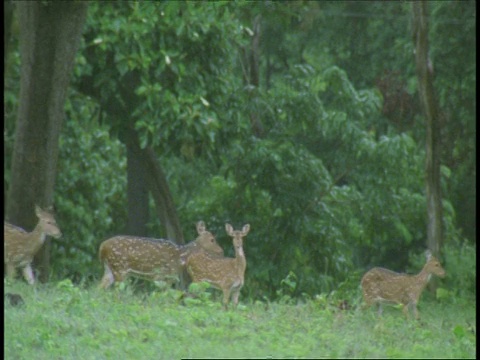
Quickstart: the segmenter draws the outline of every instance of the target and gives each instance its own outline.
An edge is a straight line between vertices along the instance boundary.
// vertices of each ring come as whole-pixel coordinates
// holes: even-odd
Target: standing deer
[[[100,284],[100,287],[105,289],[115,282],[121,282],[129,275],[144,278],[148,280],[159,281],[164,281],[171,285],[178,281],[178,277],[183,268],[186,259],[192,253],[204,251],[210,252],[218,255],[223,256],[223,250],[216,241],[214,236],[206,230],[204,222],[200,221],[196,226],[199,236],[193,241],[185,245],[178,245],[168,240],[129,236],[116,236],[104,241],[101,245],[99,251],[100,260],[104,265],[104,275]]]
[[[31,265],[34,257],[43,244],[47,235],[56,238],[60,238],[62,234],[57,225],[54,217],[52,213],[41,209],[36,205],[35,212],[39,220],[36,226],[32,232],[28,232],[21,228],[4,221],[4,260],[7,270],[7,276],[11,278],[15,277],[17,268],[22,268],[24,277],[30,285],[34,285],[35,281]]]
[[[203,252],[198,252],[191,255],[186,261],[187,270],[192,279],[192,282],[207,282],[212,286],[223,291],[223,305],[225,310],[227,309],[231,293],[235,308],[238,304],[239,295],[244,282],[244,275],[246,267],[246,260],[243,248],[243,238],[248,234],[250,227],[247,223],[241,231],[234,231],[230,224],[226,224],[226,228],[227,234],[233,238],[233,243],[235,251],[235,258],[219,257],[214,257],[207,253]]]
[[[403,304],[403,313],[408,317],[408,307],[412,308],[415,318],[418,319],[419,315],[417,309],[417,304],[420,298],[422,292],[433,274],[441,277],[445,277],[445,271],[437,259],[427,250],[427,261],[420,273],[416,275],[409,275],[395,272],[379,267],[373,268],[364,275],[361,281],[364,299],[367,307],[371,306],[373,303],[377,303],[379,307],[378,314],[382,315],[382,302]]]

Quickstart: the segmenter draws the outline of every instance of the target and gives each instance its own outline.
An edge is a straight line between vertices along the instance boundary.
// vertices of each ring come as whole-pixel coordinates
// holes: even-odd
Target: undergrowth
[[[12,306],[7,300],[4,305],[5,323],[5,359],[139,359],[222,358],[366,358],[474,358],[476,349],[475,327],[476,319],[475,300],[449,297],[437,299],[427,296],[419,303],[420,321],[406,320],[400,310],[393,307],[385,309],[383,316],[379,319],[374,310],[364,310],[353,300],[341,302],[332,295],[305,296],[300,300],[284,296],[281,301],[242,301],[236,310],[222,311],[220,296],[205,289],[202,284],[195,284],[187,295],[175,290],[139,292],[132,285],[118,286],[111,290],[102,291],[93,286],[75,285],[68,280],[31,287],[24,283],[5,280],[4,286],[5,292],[18,294],[25,300],[23,305]]]

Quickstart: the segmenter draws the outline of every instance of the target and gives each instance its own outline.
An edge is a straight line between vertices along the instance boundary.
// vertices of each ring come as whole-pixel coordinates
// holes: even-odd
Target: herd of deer
[[[104,275],[100,283],[101,288],[107,288],[115,282],[121,282],[129,275],[140,277],[155,281],[163,281],[169,284],[177,283],[182,270],[186,269],[193,282],[207,282],[212,286],[223,291],[223,307],[227,308],[231,295],[234,306],[238,305],[239,294],[244,282],[244,276],[247,263],[243,248],[243,239],[248,233],[251,227],[247,224],[240,230],[234,230],[230,224],[225,224],[226,232],[233,240],[235,258],[225,257],[223,251],[212,234],[206,230],[204,222],[200,221],[196,225],[198,236],[195,240],[185,245],[178,245],[168,240],[129,236],[116,236],[102,242],[99,249],[99,257],[104,266]],[[427,252],[427,261],[420,273],[416,275],[408,275],[377,267],[368,271],[361,280],[361,285],[366,308],[377,303],[380,315],[382,311],[382,303],[397,303],[403,305],[403,312],[408,317],[408,308],[412,309],[414,316],[418,319],[417,303],[432,274],[444,277],[445,271],[437,259]],[[25,278],[29,284],[33,285],[35,281],[31,265],[34,256],[44,243],[46,236],[60,237],[61,233],[52,213],[36,207],[35,211],[39,221],[33,231],[29,232],[4,221],[4,260],[8,276],[14,278],[18,268],[22,269]]]

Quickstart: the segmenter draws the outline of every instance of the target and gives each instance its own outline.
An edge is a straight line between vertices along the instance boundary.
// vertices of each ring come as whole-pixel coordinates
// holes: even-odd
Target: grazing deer
[[[7,276],[11,278],[15,277],[17,268],[22,268],[24,277],[30,285],[34,285],[35,281],[31,265],[34,257],[43,244],[47,235],[58,239],[62,235],[57,225],[54,216],[51,212],[43,210],[36,205],[35,210],[36,215],[39,219],[38,223],[32,232],[28,232],[21,228],[4,221],[4,260],[7,270]]]
[[[376,267],[367,272],[362,278],[361,282],[366,308],[370,306],[374,303],[378,303],[380,316],[382,312],[382,302],[403,304],[403,313],[408,317],[408,308],[412,307],[415,318],[418,319],[419,315],[417,309],[417,304],[422,292],[433,274],[441,277],[445,277],[445,271],[437,259],[427,250],[427,261],[420,273],[416,275],[409,275],[395,272],[382,268]]]
[[[243,248],[243,238],[248,234],[250,227],[247,223],[241,231],[234,231],[230,224],[226,224],[226,230],[229,236],[233,237],[233,243],[235,251],[235,258],[220,257],[216,257],[204,252],[197,252],[188,257],[186,264],[187,270],[192,279],[192,282],[207,282],[212,286],[223,291],[223,306],[226,311],[231,293],[235,308],[238,304],[239,295],[244,282],[244,275],[246,267],[246,260]]]
[[[100,260],[104,265],[104,275],[100,285],[101,288],[108,288],[113,282],[121,282],[129,275],[144,278],[148,280],[159,281],[164,281],[171,286],[172,284],[176,283],[185,263],[185,259],[191,254],[197,252],[206,251],[223,256],[223,250],[216,241],[214,236],[206,230],[204,222],[200,221],[196,226],[199,236],[193,241],[185,245],[178,245],[168,240],[129,236],[116,236],[104,241],[101,245],[99,251]]]

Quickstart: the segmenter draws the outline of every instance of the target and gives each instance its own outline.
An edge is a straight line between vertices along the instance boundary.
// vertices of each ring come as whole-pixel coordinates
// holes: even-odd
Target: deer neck
[[[44,231],[40,221],[39,221],[33,231],[27,234],[27,241],[30,246],[35,249],[35,250],[40,248],[43,244],[44,243],[46,238],[46,234]]]
[[[188,255],[194,251],[195,251],[195,249],[199,248],[198,244],[194,241],[193,241],[181,246],[180,247],[180,251],[182,255]]]
[[[202,248],[201,246],[194,241],[188,243],[187,244],[178,246],[180,258],[185,259],[194,253],[201,250]]]
[[[433,274],[429,273],[426,269],[426,264],[419,274],[415,275],[417,281],[416,282],[420,285],[422,289],[426,286],[430,279],[432,275]]]
[[[244,271],[246,267],[246,260],[242,245],[238,247],[235,247],[235,259],[236,259],[239,270]]]

